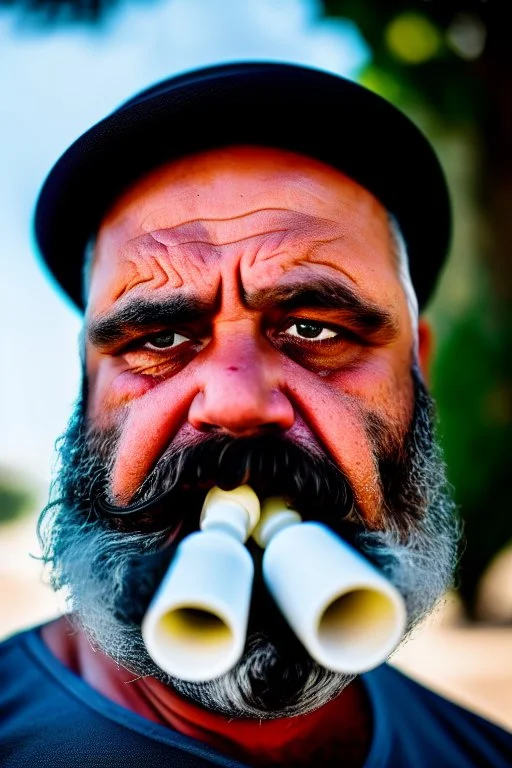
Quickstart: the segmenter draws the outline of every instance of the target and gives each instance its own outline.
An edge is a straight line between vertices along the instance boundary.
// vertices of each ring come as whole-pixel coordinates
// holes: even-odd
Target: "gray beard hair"
[[[79,403],[63,438],[60,471],[51,489],[61,493],[43,510],[39,524],[44,560],[52,566],[52,585],[67,595],[73,621],[85,632],[93,646],[138,676],[154,678],[211,711],[230,717],[268,719],[306,714],[324,705],[340,693],[356,676],[324,669],[304,653],[289,655],[286,642],[278,642],[263,630],[249,634],[244,654],[236,666],[219,678],[205,682],[193,683],[171,677],[157,666],[149,655],[142,639],[139,623],[119,619],[119,606],[133,557],[160,550],[167,534],[117,531],[94,517],[88,496],[92,481],[110,469],[100,457],[113,454],[112,435],[95,436],[94,445],[85,436],[85,420]],[[405,640],[421,620],[430,613],[451,585],[457,557],[459,528],[440,450],[433,436],[433,404],[417,372],[413,370],[416,393],[415,411],[410,429],[406,487],[401,487],[393,508],[384,496],[387,529],[377,532],[364,530],[356,536],[356,548],[373,562],[398,589],[406,602],[408,622]],[[62,487],[73,487],[82,504],[74,504],[62,496]],[[407,504],[412,497],[415,506],[413,519]],[[84,515],[84,499],[89,506],[89,513]]]

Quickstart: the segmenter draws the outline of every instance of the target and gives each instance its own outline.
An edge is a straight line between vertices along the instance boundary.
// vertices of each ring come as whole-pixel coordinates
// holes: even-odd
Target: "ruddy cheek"
[[[135,375],[130,371],[120,371],[109,366],[105,366],[89,377],[88,417],[93,425],[100,428],[106,428],[119,421],[129,403],[143,396],[157,385],[155,378]]]
[[[335,404],[331,401],[326,406],[326,410],[323,415],[315,408],[312,415],[314,427],[319,431],[326,447],[335,461],[351,481],[358,507],[362,512],[368,525],[378,527],[380,523],[382,494],[380,483],[374,456],[365,433],[360,411],[356,406],[348,402]],[[325,419],[325,413],[337,413],[335,418]]]
[[[318,378],[310,379],[313,374],[303,374],[299,385],[291,377],[287,379],[289,391],[300,408],[313,433],[322,443],[336,464],[346,475],[354,491],[358,507],[364,516],[367,524],[372,527],[379,527],[382,502],[380,483],[374,456],[365,432],[361,404],[355,397],[337,389]]]
[[[127,416],[122,426],[120,440],[112,474],[112,492],[118,503],[127,504],[171,442],[180,427],[186,419],[195,391],[187,382],[179,382],[175,380],[163,382],[146,393],[127,407]]]

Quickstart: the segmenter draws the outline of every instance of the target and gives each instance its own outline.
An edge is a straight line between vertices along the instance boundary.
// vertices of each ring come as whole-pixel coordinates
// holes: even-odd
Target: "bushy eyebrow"
[[[383,342],[388,342],[395,338],[399,331],[398,321],[393,312],[378,305],[359,295],[344,282],[323,278],[313,278],[306,281],[292,282],[251,292],[244,295],[245,302],[250,308],[264,311],[270,308],[278,308],[288,311],[306,308],[335,310],[346,314],[354,329],[372,337],[377,335]]]
[[[191,322],[196,322],[212,312],[213,308],[211,304],[203,302],[193,296],[177,293],[169,296],[164,299],[151,299],[141,298],[131,299],[123,305],[90,321],[86,333],[87,341],[96,347],[106,347],[121,343],[132,338],[134,334],[164,326],[169,327]]]
[[[345,283],[323,278],[291,283],[244,293],[244,301],[248,308],[260,311],[278,310],[287,312],[299,309],[323,309],[334,310],[344,314],[349,320],[354,331],[362,333],[371,339],[377,338],[385,344],[394,339],[398,332],[398,322],[392,312],[378,306],[357,294]],[[177,292],[164,298],[156,299],[138,298],[130,300],[113,310],[90,321],[86,331],[86,337],[89,343],[99,348],[113,346],[124,343],[143,331],[195,322],[211,317],[215,310],[215,306],[196,297]]]

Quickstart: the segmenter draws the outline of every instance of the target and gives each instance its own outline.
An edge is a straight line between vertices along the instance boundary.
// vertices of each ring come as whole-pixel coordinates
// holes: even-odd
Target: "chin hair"
[[[304,653],[303,659],[290,660],[263,632],[250,635],[243,657],[229,672],[214,680],[197,683],[174,679],[168,681],[177,692],[215,712],[231,717],[250,718],[265,720],[302,715],[314,711],[336,697],[356,676],[328,670],[313,661]]]
[[[165,547],[166,531],[147,533],[123,530],[100,519],[92,512],[91,489],[100,477],[106,484],[117,438],[116,433],[92,435],[87,430],[83,409],[79,404],[61,446],[61,468],[54,486],[58,495],[43,511],[39,524],[44,560],[52,566],[51,577],[54,588],[64,590],[68,596],[72,620],[84,630],[94,647],[137,675],[154,677],[200,705],[225,716],[267,719],[304,714],[324,705],[344,689],[355,676],[326,670],[310,658],[290,629],[277,623],[266,625],[266,612],[249,628],[247,646],[241,659],[231,671],[211,682],[191,683],[169,677],[153,662],[144,645],[140,628],[141,619],[172,555],[164,562],[150,560]],[[391,449],[384,426],[373,419],[374,449],[381,470],[386,531],[366,531],[362,525],[351,543],[383,572],[404,596],[408,615],[408,633],[429,613],[451,585],[456,564],[459,529],[441,455],[433,435],[433,403],[414,368],[415,409],[409,430],[399,446]],[[332,477],[332,462],[325,460],[325,474],[331,473],[331,481],[325,486],[321,460],[305,451],[303,459],[287,456],[282,467],[271,455],[269,466],[261,460],[261,476],[281,475],[313,498],[320,487],[327,499],[339,485],[339,498],[346,504],[352,494],[345,477]],[[236,454],[239,443],[228,447]],[[233,477],[234,488],[241,481]]]

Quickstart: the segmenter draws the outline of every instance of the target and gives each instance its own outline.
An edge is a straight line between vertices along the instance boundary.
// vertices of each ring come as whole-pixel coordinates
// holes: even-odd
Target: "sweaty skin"
[[[371,412],[380,416],[393,434],[404,434],[412,413],[411,357],[416,338],[397,267],[386,211],[371,193],[338,171],[302,155],[268,148],[231,147],[181,159],[152,172],[118,199],[99,227],[91,274],[85,331],[87,373],[89,382],[88,416],[96,427],[121,426],[120,444],[113,465],[111,490],[117,502],[126,505],[169,444],[216,430],[236,436],[254,435],[270,429],[283,431],[315,451],[326,451],[347,476],[354,491],[358,510],[368,528],[383,527],[381,490],[364,417]],[[91,672],[91,655],[77,636],[70,636],[64,620],[47,626],[43,636],[55,653],[102,692],[148,717],[173,724],[165,705],[165,688],[151,701],[132,692],[126,699],[121,671],[95,653],[94,666],[104,663],[105,677]],[[340,697],[346,704],[346,723],[367,742],[367,715],[358,685],[353,683]],[[420,363],[428,343],[428,332],[420,325]]]

